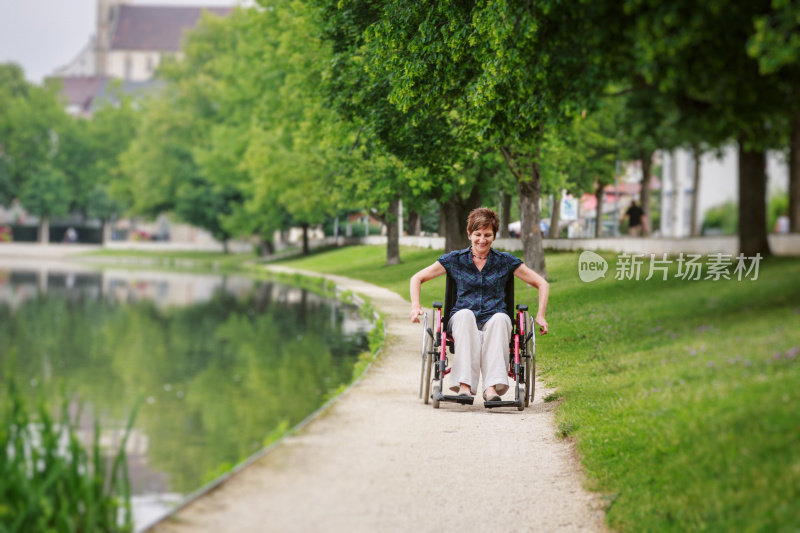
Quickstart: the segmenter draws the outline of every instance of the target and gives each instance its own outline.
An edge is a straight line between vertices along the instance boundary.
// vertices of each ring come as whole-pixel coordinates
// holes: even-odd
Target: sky
[[[14,62],[22,66],[29,81],[39,83],[56,69],[70,62],[88,42],[95,29],[97,0],[0,0],[0,63]],[[128,4],[143,5],[147,4],[227,6],[238,4],[237,0],[128,0]]]

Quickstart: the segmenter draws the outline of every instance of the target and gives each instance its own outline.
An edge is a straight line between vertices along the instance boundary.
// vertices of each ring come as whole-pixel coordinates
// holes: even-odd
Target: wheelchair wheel
[[[525,397],[524,401],[526,408],[534,401],[535,385],[535,374],[534,370],[535,362],[534,357],[532,354],[525,366],[525,379],[526,383],[525,388]]]
[[[433,365],[433,356],[430,354],[428,354],[428,363],[425,368],[425,389],[422,393],[423,395],[423,399],[427,405],[431,398],[431,368]]]
[[[423,361],[423,398],[424,404],[428,404],[430,399],[431,372],[432,366],[432,362],[433,356],[429,353],[427,353]]]
[[[432,402],[433,408],[438,409],[440,405],[440,403],[438,397],[441,391],[440,386],[441,385],[437,384],[433,386],[432,393]]]
[[[425,312],[423,322],[423,331],[421,355],[420,383],[419,390],[419,397],[423,399],[424,403],[427,404],[429,398],[430,378],[432,359],[431,353],[433,340],[427,331],[427,314]]]
[[[534,334],[528,342],[527,351],[530,357],[526,367],[526,406],[534,402],[535,390],[536,369],[535,348],[535,335],[536,333],[534,320],[530,319],[531,330]]]

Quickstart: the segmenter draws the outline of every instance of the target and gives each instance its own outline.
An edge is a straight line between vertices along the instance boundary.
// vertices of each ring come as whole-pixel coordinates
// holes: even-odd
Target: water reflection
[[[5,348],[0,359],[5,359],[11,348],[18,352],[16,374],[32,400],[41,388],[55,398],[59,382],[85,405],[81,425],[88,443],[91,437],[93,416],[101,417],[104,445],[118,443],[128,414],[137,397],[145,399],[128,444],[131,477],[137,504],[137,526],[142,526],[164,510],[164,503],[194,491],[232,465],[260,449],[274,428],[293,426],[322,404],[325,394],[350,380],[356,356],[366,348],[366,332],[371,326],[355,309],[300,289],[236,277],[188,275],[116,271],[60,271],[50,268],[26,269],[0,270],[0,341]]]

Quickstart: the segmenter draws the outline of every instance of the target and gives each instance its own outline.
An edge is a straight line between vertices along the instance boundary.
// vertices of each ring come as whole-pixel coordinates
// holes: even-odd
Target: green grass
[[[353,246],[320,253],[315,253],[306,257],[288,259],[274,262],[281,265],[361,279],[392,290],[408,299],[410,278],[415,272],[433,263],[442,252],[410,247],[401,247],[401,265],[385,266],[385,248],[381,246]],[[444,278],[442,277],[422,285],[422,303],[427,306],[434,300],[444,298]]]
[[[208,271],[219,272],[239,271],[245,268],[245,264],[257,259],[255,253],[236,254],[232,253],[226,254],[218,252],[178,251],[111,250],[100,250],[84,253],[79,256],[91,260],[94,264],[114,266],[124,263],[127,268],[152,268],[187,271]]]
[[[612,528],[627,531],[800,531],[800,356],[800,259],[772,259],[762,262],[758,281],[635,280],[615,281],[613,256],[606,255],[611,265],[607,278],[586,284],[577,277],[577,253],[548,254],[551,294],[548,316],[552,332],[538,341],[537,359],[541,376],[559,390],[547,400],[561,402],[557,411],[558,433],[575,440],[592,490],[600,491],[607,503],[607,519]],[[401,250],[402,265],[385,267],[383,247],[353,247],[281,263],[289,266],[350,276],[385,286],[408,298],[408,280],[412,273],[436,260],[440,252],[408,248]],[[443,281],[439,280],[423,285],[423,305],[443,297]],[[536,305],[536,291],[517,282],[517,301]],[[536,465],[524,465],[534,475]]]

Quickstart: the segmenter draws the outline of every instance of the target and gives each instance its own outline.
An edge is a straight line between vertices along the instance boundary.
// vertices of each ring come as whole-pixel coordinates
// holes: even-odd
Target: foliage
[[[32,212],[42,217],[58,216],[67,214],[69,207],[70,196],[67,178],[63,171],[48,165],[41,168],[25,181],[19,193],[20,199],[25,206]]]
[[[0,203],[7,205],[14,198],[18,197],[24,184],[44,166],[50,165],[58,150],[58,133],[69,119],[59,103],[56,88],[50,87],[40,87],[26,81],[22,69],[13,63],[0,64]]]
[[[80,439],[80,409],[74,417],[70,415],[70,402],[65,396],[62,400],[59,420],[54,419],[44,399],[40,399],[36,412],[30,412],[18,390],[13,370],[9,373],[3,395],[3,416],[0,425],[0,474],[0,528],[11,531],[133,531],[130,493],[125,446],[136,415],[136,407],[132,411],[118,451],[109,468],[104,453],[100,447],[100,426],[95,423],[93,444],[88,451]]]
[[[711,230],[715,230],[725,235],[735,235],[738,225],[738,212],[737,203],[730,201],[720,205],[709,208],[705,213],[702,225],[703,232],[707,233]]]
[[[526,262],[546,275],[539,223],[538,203],[542,189],[539,170],[541,145],[545,130],[568,119],[596,98],[612,73],[610,68],[601,68],[603,55],[615,47],[610,41],[595,42],[593,29],[599,24],[607,24],[610,29],[618,27],[621,19],[609,16],[603,3],[582,3],[542,2],[535,6],[499,0],[481,3],[435,2],[412,2],[394,0],[381,3],[383,13],[380,21],[367,31],[378,53],[372,68],[387,70],[393,81],[389,97],[401,110],[442,106],[463,125],[473,142],[500,149],[517,183],[523,229],[522,234]]]
[[[767,204],[767,228],[772,231],[779,216],[783,215],[787,215],[789,206],[788,195],[779,193],[774,193],[769,198]]]
[[[132,202],[132,198],[125,192],[125,178],[121,164],[120,158],[137,136],[140,118],[140,113],[131,98],[119,92],[115,98],[120,102],[115,105],[107,104],[94,112],[91,119],[85,122],[87,140],[85,149],[88,154],[78,172],[82,177],[82,188],[74,208],[88,216],[106,220],[122,214]]]

